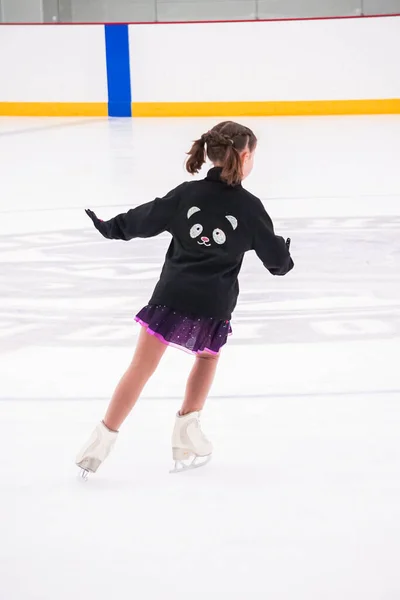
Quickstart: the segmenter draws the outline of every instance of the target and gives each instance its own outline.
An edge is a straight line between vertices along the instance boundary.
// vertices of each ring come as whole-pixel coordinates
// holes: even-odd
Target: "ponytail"
[[[223,163],[223,169],[221,175],[221,180],[225,181],[228,185],[232,186],[239,185],[243,178],[243,173],[242,162],[239,153],[233,145],[232,143],[227,149],[225,159]]]
[[[202,137],[194,142],[188,154],[188,158],[186,162],[186,169],[190,174],[194,174],[199,172],[202,166],[205,162],[205,136],[203,135]]]

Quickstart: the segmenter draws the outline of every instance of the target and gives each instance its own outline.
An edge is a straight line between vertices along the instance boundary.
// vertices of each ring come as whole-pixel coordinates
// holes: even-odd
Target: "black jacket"
[[[212,168],[204,180],[182,183],[164,197],[142,205],[105,222],[99,220],[92,212],[88,211],[96,226],[105,238],[128,240],[137,237],[153,237],[167,230],[173,237],[168,249],[161,275],[149,303],[164,305],[189,315],[229,320],[236,305],[239,291],[238,278],[245,251],[254,250],[267,269],[274,275],[284,275],[294,267],[287,245],[282,237],[275,235],[272,222],[261,201],[239,185],[232,187],[220,180],[221,168]]]

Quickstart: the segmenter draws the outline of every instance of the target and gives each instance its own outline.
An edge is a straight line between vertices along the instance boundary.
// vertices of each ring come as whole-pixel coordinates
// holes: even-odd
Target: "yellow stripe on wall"
[[[132,117],[230,117],[287,116],[308,116],[400,114],[400,98],[398,99],[298,101],[237,102],[132,102]],[[108,103],[104,103],[14,102],[0,102],[0,116],[55,117],[108,117]]]
[[[384,99],[366,100],[288,101],[246,102],[133,102],[132,107],[132,116],[137,117],[219,117],[230,116],[234,117],[281,116],[365,115],[376,114],[400,114],[400,98],[398,99]]]
[[[102,103],[84,103],[36,102],[0,102],[0,116],[51,117],[104,117],[108,116],[108,105],[106,102]]]

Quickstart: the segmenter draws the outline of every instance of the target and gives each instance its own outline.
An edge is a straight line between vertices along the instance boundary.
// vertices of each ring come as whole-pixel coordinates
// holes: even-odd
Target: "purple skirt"
[[[135,320],[146,329],[148,333],[155,336],[163,343],[180,348],[192,354],[197,354],[203,352],[208,352],[217,356],[222,346],[227,342],[227,336],[232,333],[230,321],[219,320],[214,318],[199,318],[187,315],[161,305],[147,305],[136,315]]]

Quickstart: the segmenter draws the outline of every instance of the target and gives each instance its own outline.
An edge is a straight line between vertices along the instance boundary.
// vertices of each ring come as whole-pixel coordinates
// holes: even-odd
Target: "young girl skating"
[[[221,349],[231,331],[230,320],[238,298],[238,276],[245,252],[253,249],[272,275],[284,275],[294,267],[289,251],[290,240],[275,235],[272,222],[261,201],[242,187],[241,182],[252,170],[257,140],[250,128],[228,121],[219,124],[193,143],[185,166],[192,175],[200,170],[207,156],[214,166],[203,180],[182,183],[164,197],[140,206],[105,222],[101,221],[91,210],[85,211],[104,238],[124,240],[140,237],[152,237],[168,230],[172,237],[159,281],[148,304],[136,315],[136,320],[142,327],[133,360],[117,386],[103,421],[98,425],[76,460],[85,479],[90,471],[95,473],[114,445],[120,427],[130,413],[145,385],[156,369],[168,345],[178,347],[195,355],[195,361],[188,379],[183,404],[176,417],[172,438],[172,450],[176,471],[204,465],[211,457],[213,446],[201,431],[200,416],[213,381]]]

